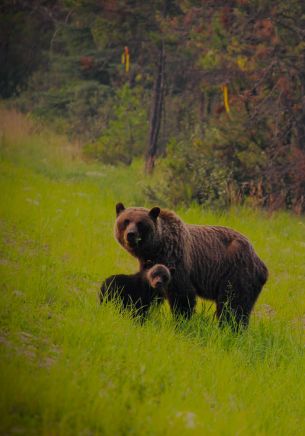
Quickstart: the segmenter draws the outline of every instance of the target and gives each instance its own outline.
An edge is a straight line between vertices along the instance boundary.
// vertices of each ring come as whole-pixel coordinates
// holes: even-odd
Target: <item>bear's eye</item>
[[[130,222],[130,220],[126,219],[124,221],[124,226],[128,226]]]

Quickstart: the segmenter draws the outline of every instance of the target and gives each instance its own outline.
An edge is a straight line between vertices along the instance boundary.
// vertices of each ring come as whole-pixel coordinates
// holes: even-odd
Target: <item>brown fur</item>
[[[138,258],[142,269],[148,258],[157,263],[175,266],[176,272],[169,286],[166,294],[173,312],[189,317],[193,312],[197,296],[215,301],[217,308],[216,313],[221,323],[227,321],[239,325],[247,326],[252,308],[268,276],[267,268],[257,255],[252,246],[245,236],[230,228],[219,226],[187,225],[172,211],[155,208],[150,210],[143,208],[125,208],[120,202],[117,206],[117,218],[115,226],[115,235],[118,241],[129,253]]]

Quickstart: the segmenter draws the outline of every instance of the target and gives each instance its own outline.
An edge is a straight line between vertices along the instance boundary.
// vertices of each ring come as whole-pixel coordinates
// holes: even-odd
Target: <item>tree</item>
[[[8,98],[19,94],[24,90],[31,75],[41,66],[46,67],[48,60],[48,52],[49,44],[54,28],[54,22],[50,15],[52,13],[57,14],[58,2],[49,0],[40,1],[36,0],[31,1],[27,0],[16,0],[13,2],[9,0],[2,0],[0,7],[0,62],[1,66],[0,75],[0,94],[2,98]]]
[[[165,68],[165,61],[164,42],[162,41],[160,45],[159,52],[159,57],[157,71],[154,88],[152,100],[152,106],[150,120],[149,136],[148,147],[146,155],[146,172],[150,174],[153,170],[156,156],[158,148],[158,140],[161,122],[164,94]]]

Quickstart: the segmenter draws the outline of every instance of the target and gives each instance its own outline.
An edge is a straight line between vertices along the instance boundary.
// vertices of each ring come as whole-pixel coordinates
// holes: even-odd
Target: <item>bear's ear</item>
[[[156,220],[160,213],[160,209],[159,207],[156,207],[152,208],[149,212],[149,216],[154,220]]]
[[[116,213],[117,217],[124,209],[125,211],[125,208],[123,204],[121,203],[117,203],[116,206]]]

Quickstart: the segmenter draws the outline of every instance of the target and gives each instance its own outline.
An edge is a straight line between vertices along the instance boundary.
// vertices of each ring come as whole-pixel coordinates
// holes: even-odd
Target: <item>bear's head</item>
[[[150,286],[151,287],[159,291],[162,290],[166,290],[170,282],[175,271],[174,267],[169,268],[166,266],[162,264],[157,264],[151,267],[146,264],[147,269],[145,273],[146,278]]]
[[[150,210],[142,207],[137,207],[125,208],[122,203],[118,203],[116,206],[115,236],[118,241],[127,251],[136,256],[141,256],[142,253],[148,254],[153,248],[157,239],[158,229],[158,217],[160,213],[160,207],[155,207]]]

